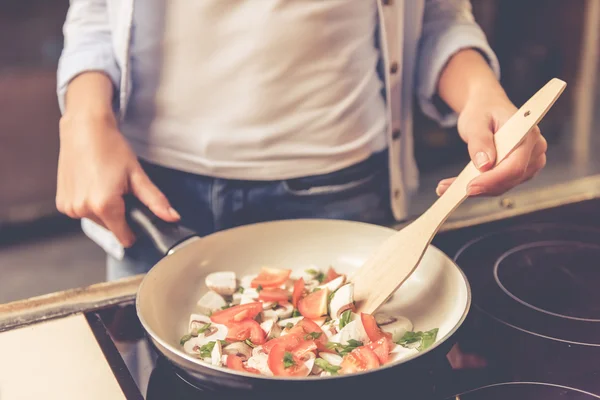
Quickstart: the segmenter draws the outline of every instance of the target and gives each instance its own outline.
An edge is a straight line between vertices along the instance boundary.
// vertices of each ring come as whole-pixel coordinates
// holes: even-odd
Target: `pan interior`
[[[140,319],[153,338],[169,349],[173,356],[188,358],[179,345],[180,337],[186,333],[190,314],[196,312],[196,302],[207,290],[204,281],[207,274],[217,271],[235,271],[238,277],[257,273],[261,266],[294,269],[320,268],[324,270],[330,266],[343,273],[350,274],[362,265],[371,253],[395,231],[388,228],[355,222],[323,220],[295,220],[262,223],[222,231],[193,242],[161,260],[146,276],[138,292],[138,312]],[[463,274],[448,257],[435,247],[430,246],[419,266],[412,275],[380,310],[389,314],[406,316],[413,322],[415,331],[439,328],[438,341],[442,340],[461,324],[469,307],[470,295],[468,284]]]

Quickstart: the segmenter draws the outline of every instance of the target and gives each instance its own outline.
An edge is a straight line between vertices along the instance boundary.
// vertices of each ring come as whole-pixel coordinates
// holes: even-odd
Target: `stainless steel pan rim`
[[[272,377],[233,370],[223,367],[210,365],[201,361],[174,347],[156,333],[146,321],[140,308],[140,294],[144,287],[155,271],[154,267],[149,271],[140,284],[136,297],[136,310],[139,320],[151,339],[163,349],[167,351],[176,358],[180,358],[199,367],[209,369],[221,373],[259,380],[270,381],[332,381],[366,375],[396,367],[414,359],[419,358],[434,351],[455,334],[464,322],[470,310],[472,298],[470,285],[465,274],[456,263],[432,244],[429,251],[440,254],[457,271],[463,279],[466,291],[466,303],[462,315],[452,329],[442,337],[437,339],[435,343],[426,350],[390,364],[372,370],[352,374],[323,377],[318,376],[304,377]],[[320,219],[298,219],[294,220],[270,221],[227,229],[208,235],[216,239],[234,230],[240,231],[259,226],[269,226],[286,225],[293,223],[316,223],[323,224],[325,220]],[[366,223],[340,220],[326,220],[330,224],[346,224],[350,226],[364,225],[372,227],[376,225]],[[390,227],[376,226],[380,229],[395,232]],[[178,363],[171,357],[167,357],[173,362]],[[170,257],[174,252],[164,257]]]

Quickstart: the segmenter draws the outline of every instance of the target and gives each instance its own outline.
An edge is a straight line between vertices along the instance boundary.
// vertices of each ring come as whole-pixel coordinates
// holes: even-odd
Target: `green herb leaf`
[[[419,342],[417,349],[418,351],[422,351],[426,349],[432,345],[435,341],[438,333],[438,327],[426,332],[419,331],[415,332],[410,331],[406,333],[395,343],[404,347],[409,347],[409,345],[415,343]]]
[[[209,329],[211,325],[211,323],[207,323],[197,330],[196,336],[197,336],[203,333]]]
[[[304,271],[312,275],[316,275],[320,272],[314,269],[308,269]]]
[[[231,304],[227,304],[223,306],[222,305],[221,309],[224,310],[229,308],[233,306]]]
[[[317,287],[313,289],[311,293],[312,293],[322,290],[321,288]]]
[[[342,368],[339,366],[335,366],[331,364],[325,360],[321,358],[317,358],[314,363],[323,370],[332,374],[337,374],[337,372]]]
[[[304,339],[307,340],[314,340],[319,338],[322,334],[322,332],[311,332],[307,334]]]
[[[296,365],[295,361],[294,361],[292,353],[288,352],[286,352],[285,351],[283,360],[284,368],[286,369]]]
[[[340,343],[333,342],[329,342],[326,346],[330,349],[334,350],[341,356],[343,356],[349,353],[356,348],[361,346],[364,344],[360,341],[355,340],[353,339],[349,339],[347,345],[343,345]]]
[[[260,285],[258,285],[256,289],[257,292],[259,292],[263,290],[263,287]]]
[[[302,316],[300,312],[296,309],[294,309],[292,316],[293,317],[298,317]]]
[[[341,314],[339,322],[339,326],[340,330],[346,326],[350,321],[351,323],[352,311],[349,309],[348,309]]]
[[[325,274],[323,272],[319,272],[315,277],[316,280],[320,283],[322,283],[323,282],[325,278]]]
[[[238,293],[243,294],[244,290],[245,289],[241,286],[237,288],[236,293]]]
[[[293,323],[289,322],[285,325],[286,330],[287,329],[291,329],[294,325]]]
[[[180,345],[182,345],[182,346],[189,340],[193,337],[191,334],[187,334],[183,336],[182,336],[180,340]]]
[[[438,332],[438,328],[435,328],[431,330],[423,333],[422,340],[420,345],[418,348],[419,351],[422,351],[428,348],[435,342]]]
[[[253,348],[256,346],[249,340],[251,339],[247,339],[244,341],[249,347]]]
[[[198,351],[201,357],[204,358],[210,357],[216,343],[215,341],[211,341],[204,345],[199,348]]]

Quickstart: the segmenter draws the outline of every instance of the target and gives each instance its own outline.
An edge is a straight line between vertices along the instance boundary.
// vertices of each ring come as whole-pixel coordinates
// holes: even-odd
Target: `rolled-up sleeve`
[[[118,89],[120,80],[120,70],[116,61],[112,44],[110,26],[106,0],[71,0],[65,23],[63,27],[64,45],[58,64],[57,79],[57,93],[60,110],[64,113],[65,107],[65,96],[68,85],[72,79],[83,72],[96,71],[105,73],[111,80],[115,88]]]
[[[449,60],[456,52],[469,48],[474,48],[483,54],[498,78],[500,77],[500,67],[497,57],[489,45],[484,33],[473,17],[471,4],[469,0],[427,0],[425,8],[422,37],[419,46],[419,58],[417,62],[416,88],[419,105],[424,114],[446,127],[455,125],[457,121],[457,115],[451,109],[437,101],[437,92],[438,84],[442,71]]]

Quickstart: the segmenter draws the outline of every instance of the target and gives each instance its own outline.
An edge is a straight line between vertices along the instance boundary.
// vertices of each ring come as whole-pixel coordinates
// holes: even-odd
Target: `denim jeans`
[[[333,173],[280,181],[246,181],[212,178],[174,170],[142,162],[143,167],[151,179],[167,197],[173,206],[181,215],[181,223],[203,236],[221,230],[247,224],[274,220],[308,218],[340,219],[381,224],[390,223],[394,219],[390,209],[387,151],[375,154],[363,162]],[[107,279],[111,280],[146,272],[162,258],[146,238],[140,238],[131,248],[126,250],[124,259],[119,261],[109,256],[107,264]]]

